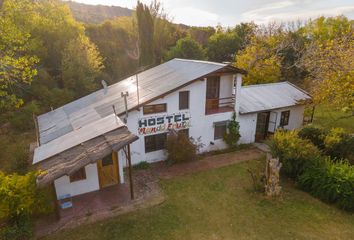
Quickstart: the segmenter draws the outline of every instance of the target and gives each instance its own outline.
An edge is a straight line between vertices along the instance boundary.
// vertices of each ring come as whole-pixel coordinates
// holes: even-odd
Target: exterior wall
[[[257,113],[252,113],[250,114],[245,114],[239,115],[238,120],[240,128],[240,133],[241,137],[240,138],[239,143],[246,144],[251,143],[255,141],[255,137],[257,120]]]
[[[193,83],[160,99],[154,101],[149,104],[167,103],[167,112],[163,113],[147,115],[143,115],[142,107],[139,111],[129,112],[127,123],[128,129],[133,133],[139,136],[139,140],[131,144],[131,151],[132,163],[136,164],[142,161],[152,162],[164,160],[167,158],[167,154],[165,150],[161,150],[147,153],[145,153],[145,147],[144,136],[152,135],[157,133],[142,135],[138,132],[139,124],[138,126],[139,119],[153,117],[169,115],[173,114],[184,113],[190,117],[189,136],[195,139],[200,139],[201,143],[204,145],[200,152],[202,152],[225,148],[226,144],[221,139],[217,140],[214,140],[214,129],[213,122],[226,121],[231,119],[233,113],[229,112],[207,115],[205,115],[206,85],[206,80],[201,80]],[[220,77],[220,98],[232,96],[233,86],[233,75],[225,75]],[[179,91],[189,91],[189,109],[185,110],[179,110]]]
[[[275,129],[280,127],[281,112],[290,110],[289,123],[282,128],[289,130],[296,129],[301,127],[303,123],[304,105],[299,105],[297,106],[293,106],[270,111],[271,113],[270,119],[274,117],[275,125],[270,123],[268,130],[269,132],[273,132]],[[257,120],[257,113],[251,113],[249,114],[245,114],[239,115],[240,132],[241,136],[239,143],[251,143],[255,141],[255,136]]]
[[[59,200],[59,197],[63,195],[70,194],[71,196],[75,196],[81,194],[93,191],[99,190],[99,184],[97,168],[97,164],[90,164],[86,166],[85,167],[86,175],[86,179],[70,183],[70,179],[68,176],[64,176],[59,178],[54,181],[56,192],[57,197]]]

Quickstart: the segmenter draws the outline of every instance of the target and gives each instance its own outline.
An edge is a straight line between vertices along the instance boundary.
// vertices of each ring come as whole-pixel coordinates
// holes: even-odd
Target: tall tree
[[[354,32],[354,24],[350,31],[347,30],[336,37],[323,41],[315,41],[309,44],[302,59],[302,63],[306,68],[309,73],[308,79],[311,81],[312,91],[314,94],[314,98],[317,103],[323,102],[329,105],[354,114]]]
[[[205,52],[201,45],[194,40],[189,37],[179,39],[176,44],[176,46],[172,47],[167,53],[165,58],[168,60],[175,58],[196,59],[202,60],[206,58],[205,56]]]
[[[245,84],[252,84],[267,83],[276,82],[281,79],[281,63],[282,59],[276,52],[277,41],[274,37],[260,36],[256,36],[251,39],[250,44],[236,56],[236,61],[235,65],[240,68],[247,70],[248,74],[243,78]]]
[[[85,36],[80,36],[76,39],[71,40],[67,46],[63,51],[62,55],[63,55],[61,66],[62,75],[64,86],[65,88],[73,90],[77,96],[82,96],[93,90],[95,90],[97,86],[95,80],[95,78],[100,72],[103,67],[102,62],[102,58],[99,53],[95,45],[89,41],[89,39]]]
[[[153,64],[154,58],[154,24],[152,16],[149,7],[138,1],[136,9],[137,23],[138,27],[139,45],[140,54],[139,63],[140,66],[148,66],[152,64]]]
[[[210,37],[208,42],[207,53],[208,59],[213,61],[222,62],[227,61],[231,61],[233,60],[235,55],[241,47],[241,40],[235,32],[227,30],[228,31],[221,31],[217,32]]]
[[[23,100],[19,95],[21,91],[20,91],[23,85],[30,84],[37,72],[35,65],[39,60],[36,56],[30,54],[30,48],[31,48],[29,40],[30,36],[29,32],[24,28],[18,27],[15,20],[22,12],[26,10],[26,6],[23,2],[9,1],[4,1],[0,10],[0,87],[0,109],[7,110],[23,105]]]

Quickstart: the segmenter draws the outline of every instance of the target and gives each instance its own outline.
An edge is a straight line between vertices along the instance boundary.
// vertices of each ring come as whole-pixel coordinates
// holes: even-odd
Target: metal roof
[[[115,113],[91,123],[86,125],[81,128],[72,131],[49,142],[38,147],[34,151],[33,164],[39,163],[39,162],[49,158],[65,151],[71,148],[96,137],[117,129],[127,126],[115,115]]]
[[[258,112],[275,109],[292,106],[296,105],[304,101],[311,99],[311,96],[307,93],[299,88],[288,82],[278,82],[280,83],[260,84],[256,85],[244,86],[241,88],[240,105],[240,113],[243,114],[247,113]]]
[[[244,71],[226,64],[204,61],[178,59],[174,59],[167,62],[127,78],[117,83],[102,89],[37,117],[40,147],[35,148],[33,164],[37,163],[105,133],[120,127],[125,126],[113,113],[113,105],[118,115],[125,112],[124,98],[120,97],[122,92],[128,92],[127,102],[129,110],[136,108],[139,104],[143,104],[148,102],[204,76],[213,72],[224,69],[231,72],[245,73]],[[138,102],[137,87],[139,90],[139,100]]]

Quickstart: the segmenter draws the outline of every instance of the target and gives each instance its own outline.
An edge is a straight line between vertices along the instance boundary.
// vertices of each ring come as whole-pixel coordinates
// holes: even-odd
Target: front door
[[[113,185],[118,183],[118,161],[116,152],[111,152],[113,153],[109,155],[98,161],[97,164],[99,178],[100,188],[102,188]]]
[[[257,114],[257,120],[256,129],[255,140],[256,142],[260,142],[264,140],[267,136],[269,119],[269,112],[263,112]]]

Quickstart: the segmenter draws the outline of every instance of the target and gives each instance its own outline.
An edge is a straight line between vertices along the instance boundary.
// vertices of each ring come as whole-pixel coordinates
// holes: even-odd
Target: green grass
[[[264,164],[264,160],[257,160],[168,180],[161,181],[161,186],[166,195],[166,201],[161,205],[127,214],[108,220],[70,230],[66,230],[50,236],[46,239],[73,239],[77,240],[82,239],[131,239],[135,240],[142,239],[289,239],[353,239],[354,233],[354,216],[318,201],[302,191],[295,189],[292,183],[282,179],[283,195],[281,199],[275,200],[268,199],[261,194],[253,192],[248,168],[261,168]]]
[[[318,105],[320,106],[316,106],[313,123],[316,125],[326,128],[340,127],[343,128],[352,133],[354,133],[354,116],[351,116],[351,113],[345,113],[338,110],[335,110],[330,107],[323,105]]]

